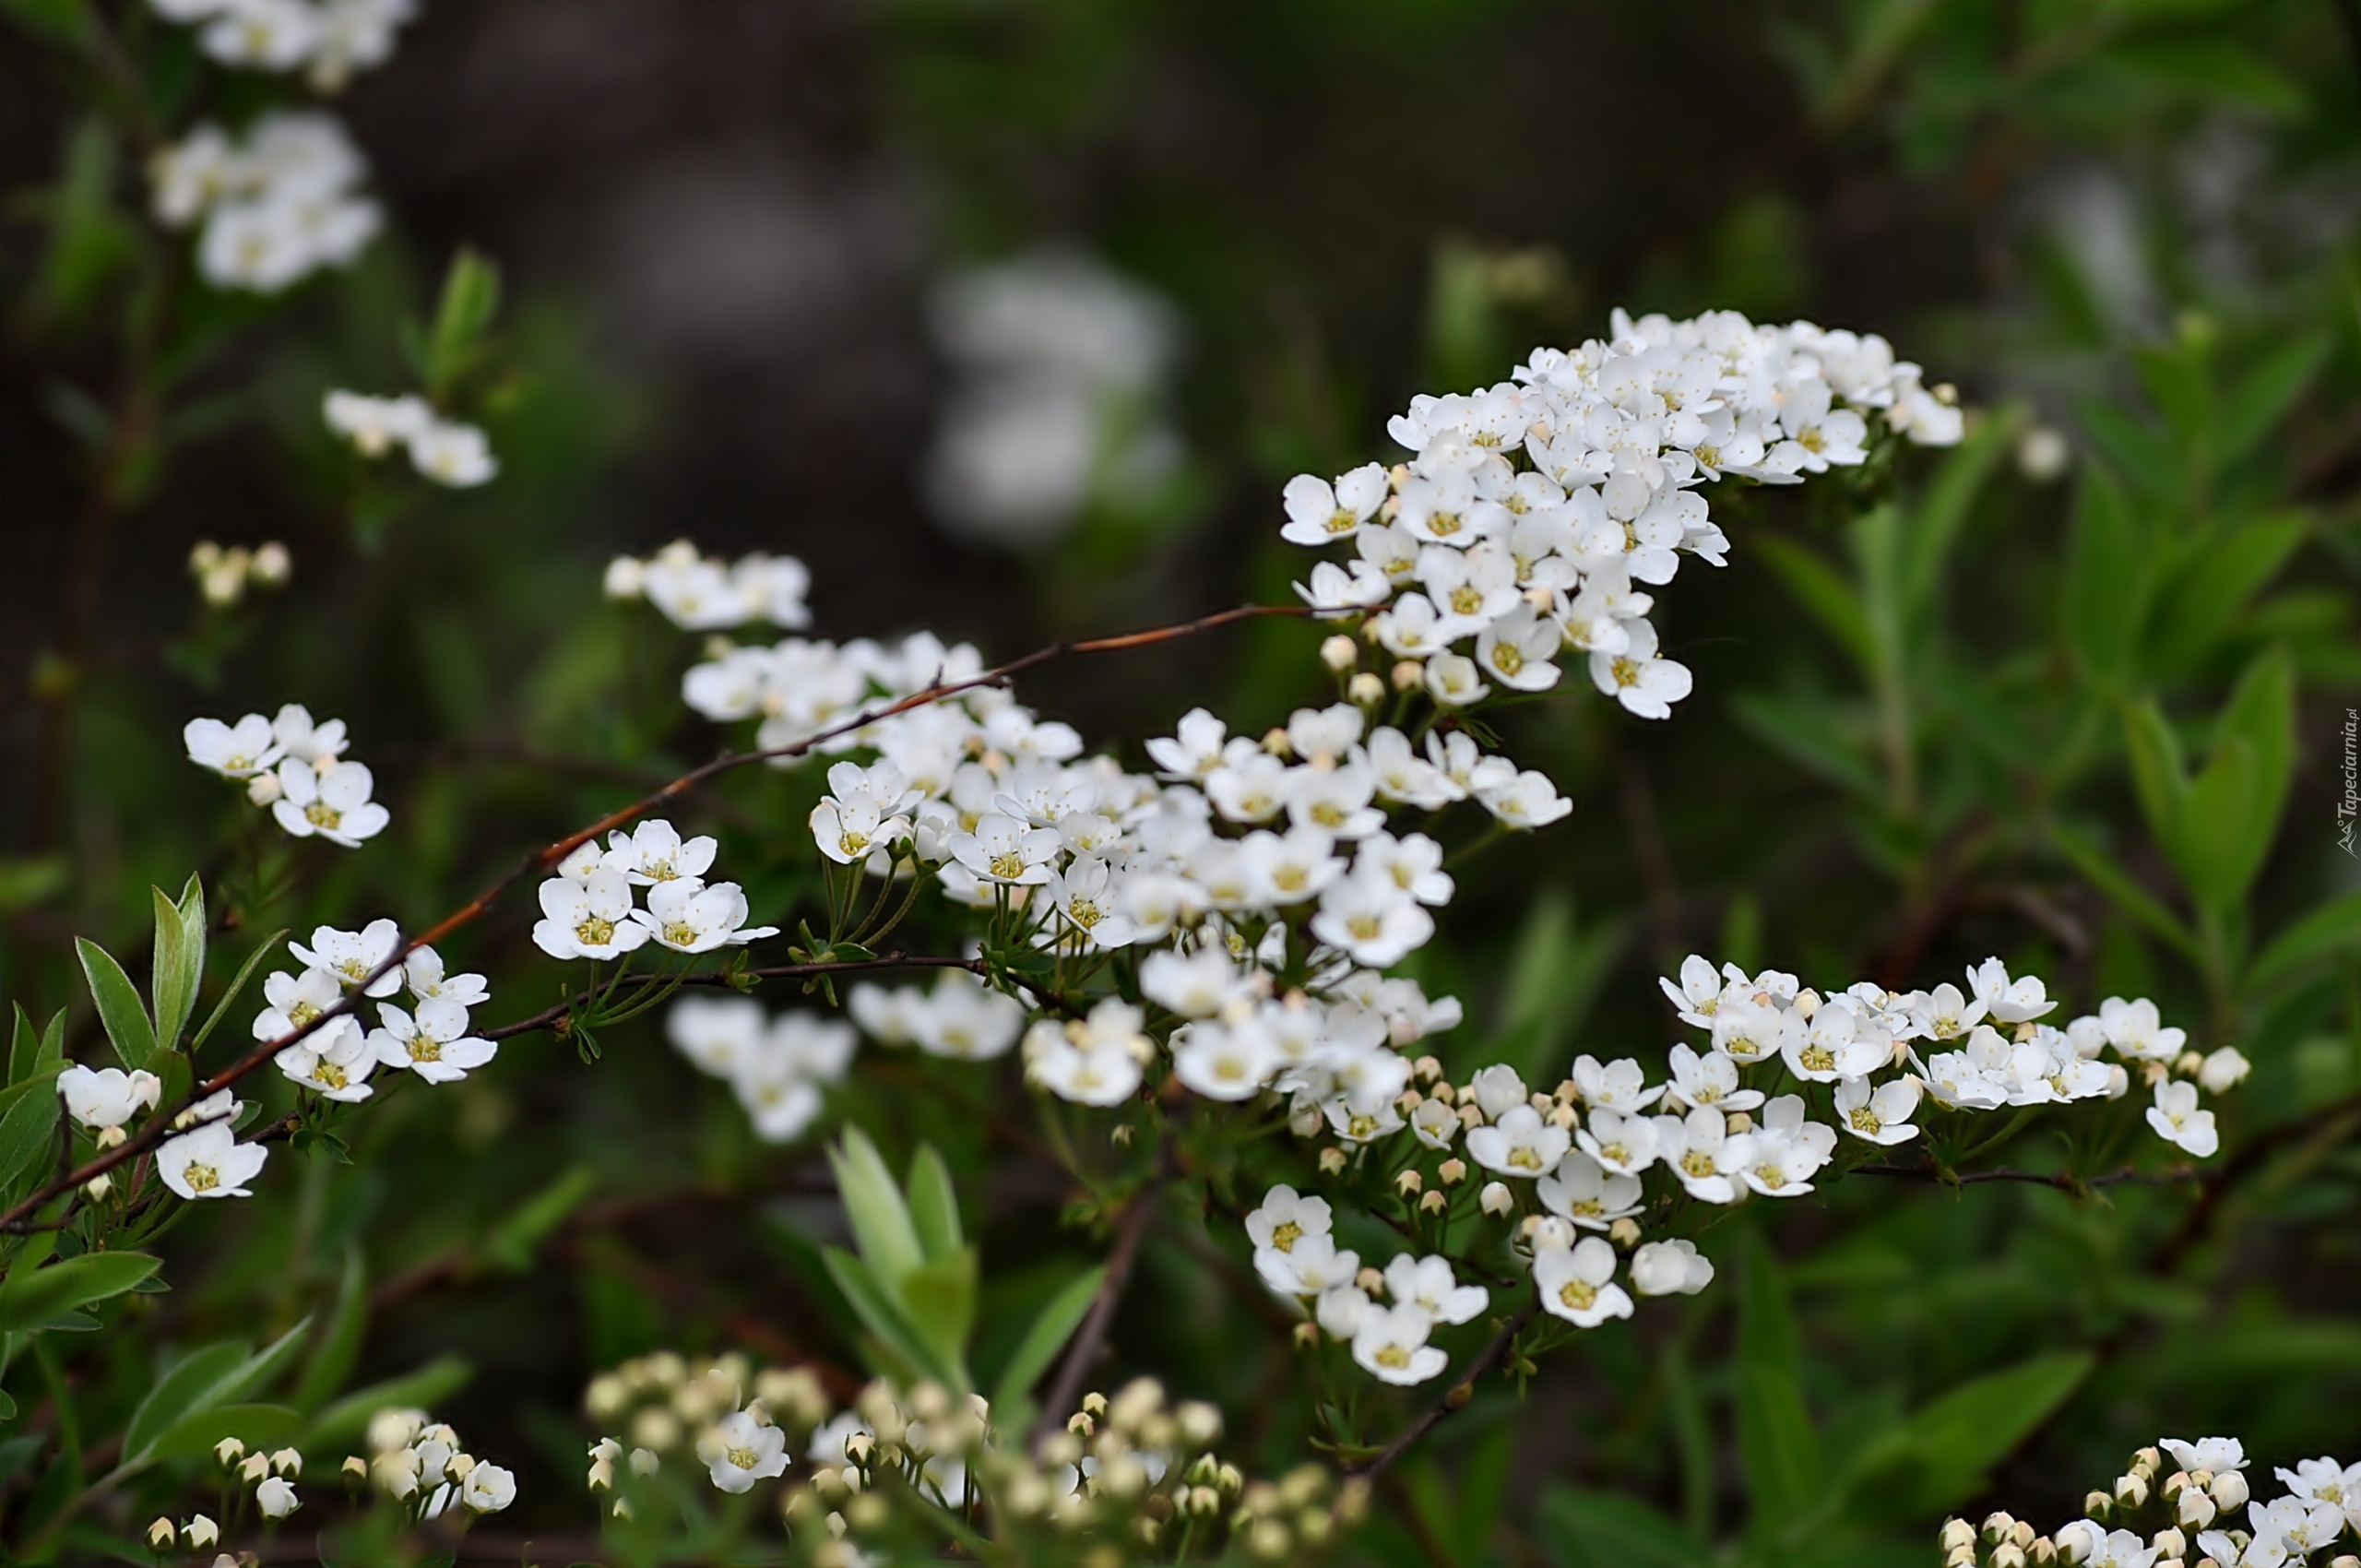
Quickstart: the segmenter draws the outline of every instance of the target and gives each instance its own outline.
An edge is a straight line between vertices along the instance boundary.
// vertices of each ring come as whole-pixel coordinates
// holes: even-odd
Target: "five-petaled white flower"
[[[789,1467],[784,1431],[758,1420],[752,1411],[740,1410],[721,1420],[698,1441],[697,1456],[707,1465],[712,1485],[724,1492],[742,1493],[750,1490],[756,1480],[779,1476]]]
[[[291,756],[279,764],[276,774],[280,794],[270,808],[282,829],[298,837],[317,836],[351,849],[383,830],[390,819],[386,808],[371,800],[374,778],[363,764],[340,760],[324,768]]]
[[[219,1121],[165,1140],[155,1152],[156,1171],[168,1188],[184,1199],[252,1195],[245,1184],[259,1173],[268,1152],[259,1145],[238,1143],[229,1124]]]
[[[1583,1328],[1595,1327],[1611,1317],[1631,1317],[1634,1306],[1628,1293],[1613,1281],[1616,1265],[1614,1247],[1601,1237],[1585,1237],[1570,1247],[1552,1247],[1536,1251],[1532,1267],[1543,1309]]]

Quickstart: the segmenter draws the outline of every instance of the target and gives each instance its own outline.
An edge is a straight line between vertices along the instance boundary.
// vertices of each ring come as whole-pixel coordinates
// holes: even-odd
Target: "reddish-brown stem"
[[[1310,614],[1305,606],[1243,606],[1163,627],[1098,638],[1060,641],[969,678],[935,683],[789,745],[722,755],[527,856],[477,896],[403,944],[353,985],[339,1001],[282,1036],[267,1040],[196,1087],[180,1105],[148,1118],[138,1133],[0,1212],[0,1231],[6,1231],[50,1203],[144,1153],[168,1135],[174,1118],[198,1101],[235,1084],[334,1019],[349,1014],[374,981],[397,968],[410,953],[442,940],[479,920],[510,887],[529,874],[553,868],[579,847],[648,813],[713,777],[753,763],[801,757],[827,741],[848,735],[886,719],[973,690],[1003,685],[1017,674],[1067,656],[1122,651],[1161,644],[1250,619]]]

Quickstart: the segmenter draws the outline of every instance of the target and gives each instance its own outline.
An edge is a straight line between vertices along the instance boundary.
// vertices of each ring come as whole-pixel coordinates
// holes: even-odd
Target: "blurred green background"
[[[169,240],[144,220],[136,147],[89,109],[81,68],[29,24],[0,37],[0,275],[8,302],[0,390],[0,994],[96,1040],[68,936],[139,947],[150,884],[204,872],[235,953],[272,927],[433,920],[519,854],[714,753],[722,738],[677,701],[695,640],[599,593],[606,559],[677,538],[805,559],[821,636],[936,631],[1009,657],[1049,640],[1283,598],[1305,562],[1275,537],[1284,480],[1391,455],[1382,422],[1413,394],[1496,381],[1533,346],[1603,334],[1608,309],[1742,312],[1880,332],[1975,410],[1966,444],[1804,488],[1716,494],[1732,564],[1689,564],[1656,617],[1699,694],[1659,727],[1580,692],[1517,713],[1505,744],[1575,799],[1571,821],[1469,867],[1421,978],[1469,1004],[1443,1055],[1454,1070],[1505,1057],[1549,1083],[1576,1050],[1655,1059],[1674,1037],[1652,979],[1694,950],[1832,984],[1931,985],[1991,953],[2047,976],[2071,1013],[2145,991],[2203,1047],[2236,1042],[2257,1066],[2229,1107],[2220,1189],[1846,1186],[1729,1228],[1714,1291],[1585,1341],[1436,1432],[1352,1550],[1370,1562],[1679,1563],[1731,1541],[1752,1562],[1929,1562],[1939,1510],[2006,1501],[2047,1526],[2159,1432],[2234,1431],[2266,1460],[2361,1450],[2361,868],[2338,844],[2342,724],[2360,695],[2361,48],[2352,7],[2317,0],[1927,0],[1613,6],[1555,0],[442,1],[344,103],[394,225],[362,265],[270,311],[198,291],[166,307],[164,394],[133,426],[113,401]],[[360,1379],[457,1357],[473,1372],[438,1408],[528,1477],[519,1520],[574,1519],[584,1378],[657,1345],[859,1365],[846,1315],[811,1264],[840,1222],[812,1151],[767,1151],[648,1022],[606,1039],[602,1062],[527,1037],[463,1087],[356,1121],[354,1164],[282,1157],[263,1197],[177,1230],[161,1327],[79,1351],[101,1425],[144,1387],[154,1346],[275,1329],[333,1300],[350,1265],[373,1292]],[[942,513],[926,478],[976,374],[946,325],[948,279],[1042,254],[1086,259],[1147,297],[1166,350],[1095,404],[1083,498],[1011,548]],[[499,372],[480,389],[503,477],[357,526],[353,469],[317,422],[324,386],[399,386],[399,335],[463,244],[504,271]],[[1014,1068],[957,1078],[980,1117],[872,1051],[840,1100],[893,1151],[928,1135],[965,1160],[994,1285],[983,1334],[1009,1333],[1093,1239],[1058,1229],[1060,1173],[984,1136],[1027,1115]],[[238,837],[244,809],[179,757],[182,722],[288,702],[346,719],[396,825],[358,855]],[[1322,695],[1310,626],[1268,623],[1161,651],[1045,670],[1022,695],[1099,742],[1133,747],[1200,702],[1252,730]],[[1157,1232],[1116,1326],[1108,1381],[1145,1366],[1226,1406],[1266,1465],[1295,1455],[1284,1342],[1196,1252]],[[1877,1445],[1946,1389],[2036,1358],[2086,1356],[1964,1477],[1898,1479]],[[733,777],[677,814],[720,835],[763,919],[811,907],[807,778]],[[492,1021],[557,999],[517,903],[445,949],[493,979]],[[208,609],[184,564],[196,541],[288,544],[292,583]],[[1792,1377],[1805,1421],[1766,1440],[1741,1386],[1750,1366]],[[2017,1164],[2074,1157],[2036,1126]],[[1114,463],[1148,429],[1154,462]]]

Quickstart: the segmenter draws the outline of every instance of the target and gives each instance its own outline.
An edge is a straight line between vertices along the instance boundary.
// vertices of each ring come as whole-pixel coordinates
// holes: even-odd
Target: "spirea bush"
[[[2082,704],[2060,747],[2112,737],[2177,891],[2161,897],[2089,837],[2087,810],[2045,826],[2054,850],[2188,966],[2162,1002],[2005,960],[1784,971],[1744,930],[1658,979],[1658,1040],[1547,1056],[1489,1037],[1453,901],[1486,863],[1541,864],[1579,802],[1516,739],[1611,704],[1613,723],[1682,726],[1700,679],[1660,629],[1702,572],[1748,559],[1755,495],[1824,491],[1858,576],[1780,539],[1777,568],[1869,676],[1868,768],[1845,750],[1859,725],[1792,723],[1787,740],[1907,812],[1922,787],[1910,664],[1967,499],[2007,425],[1871,332],[1616,311],[1588,341],[1535,350],[1487,386],[1414,398],[1347,472],[1299,475],[1268,499],[1269,529],[1299,553],[1293,597],[1011,651],[892,626],[844,642],[810,635],[834,585],[790,554],[707,555],[692,540],[615,561],[571,614],[660,650],[668,727],[700,725],[712,761],[610,791],[618,802],[424,906],[344,897],[350,862],[396,854],[406,801],[291,668],[272,711],[185,713],[169,790],[219,796],[219,850],[152,895],[145,952],[71,938],[89,1010],[17,1005],[0,1127],[5,1530],[12,1560],[1045,1562],[1389,1561],[1383,1521],[1431,1512],[1402,1478],[1436,1434],[1643,1330],[1689,1345],[1716,1295],[1740,1316],[1734,1435],[1753,1504],[1743,1562],[1871,1561],[1845,1510],[1911,1523],[1947,1568],[2260,1568],[2355,1558],[2361,1464],[2272,1455],[2283,1496],[2250,1494],[2238,1438],[2163,1439],[2044,1534],[2007,1512],[1943,1523],[2093,1375],[2088,1351],[2017,1360],[1916,1404],[1867,1408],[1839,1468],[1804,1397],[1770,1211],[1874,1229],[1936,1190],[2035,1189],[2108,1237],[2118,1194],[2169,1204],[2177,1258],[2241,1180],[2293,1145],[2331,1150],[2355,1121],[2351,1097],[2261,1126],[2242,1112],[2244,990],[2334,957],[2361,922],[2351,900],[2259,931],[2248,901],[2290,783],[2296,702],[2287,645],[2258,645],[2194,748],[2131,673],[2152,601],[2159,637],[2203,617],[2235,530],[2157,548],[2184,586],[2149,588],[2123,495],[2096,478],[2075,530],[2061,660],[2038,702]],[[313,1314],[201,1343],[169,1309],[226,1200],[320,1217],[338,1162],[406,1158],[374,1130],[457,1119],[461,1087],[521,1071],[510,1041],[560,1040],[594,1074],[659,1039],[735,1101],[722,1132],[825,1210],[803,1232],[798,1289],[825,1300],[845,1359],[756,1322],[730,1347],[691,1335],[577,1374],[578,1410],[508,1449],[437,1419],[466,1376],[448,1360],[357,1380],[374,1293],[360,1250]],[[409,0],[165,0],[127,7],[15,0],[18,20],[136,100],[148,184],[136,266],[261,320],[320,272],[354,266],[388,226],[354,140],[315,99],[392,54]],[[439,491],[496,492],[505,354],[494,269],[463,254],[427,318],[402,332],[408,383],[311,389],[360,537],[379,540]],[[1307,698],[1269,728],[1216,702],[1143,717],[1144,747],[1104,743],[1027,699],[1043,666],[1187,650],[1248,621],[1311,624],[1279,682]],[[1255,1395],[1191,1385],[1204,1362],[1116,1332],[1153,1234],[1245,1307],[1230,1358],[1268,1365]],[[1561,1562],[1707,1562],[1706,1528],[1604,1491],[1564,1494],[1552,1515]],[[982,1245],[1003,1171],[1046,1171],[1072,1233],[1021,1276]],[[564,1174],[438,1272],[528,1267],[596,1183]],[[199,552],[191,571],[215,613],[300,580],[304,564],[269,543]],[[1590,1386],[1584,1420],[1673,1398],[1714,1469],[1694,1390]],[[2167,418],[2212,429],[2195,350],[2153,372]],[[406,1207],[450,1202],[470,1172],[412,1159],[397,1179]],[[921,1107],[974,1135],[917,1134],[882,1101]],[[328,918],[264,935],[301,884]],[[713,809],[730,783],[765,775],[760,813]],[[1958,728],[2000,723],[1954,694]],[[479,945],[504,921],[528,956]]]

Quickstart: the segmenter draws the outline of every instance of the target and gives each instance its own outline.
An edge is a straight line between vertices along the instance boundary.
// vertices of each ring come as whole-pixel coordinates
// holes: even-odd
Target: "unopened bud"
[[[2249,1490],[2242,1471],[2228,1470],[2217,1474],[2208,1490],[2216,1505],[2224,1511],[2234,1511],[2245,1505],[2249,1498]]]
[[[1392,685],[1398,692],[1409,692],[1418,689],[1424,683],[1424,667],[1419,661],[1405,659],[1395,663],[1388,675]]]
[[[1382,701],[1385,694],[1384,684],[1377,675],[1371,672],[1363,671],[1355,674],[1347,683],[1347,694],[1350,701],[1364,707],[1373,707]]]
[[[1396,1177],[1394,1183],[1399,1194],[1406,1197],[1414,1196],[1423,1190],[1425,1181],[1420,1171],[1414,1168],[1403,1170]]]
[[[1428,1191],[1421,1196],[1418,1206],[1422,1212],[1440,1214],[1447,1212],[1450,1201],[1441,1189]]]
[[[2187,1547],[2187,1540],[2182,1531],[2176,1527],[2167,1527],[2156,1533],[2150,1542],[2162,1556],[2176,1558],[2184,1557]]]
[[[2115,1497],[2127,1507],[2137,1508],[2144,1504],[2149,1495],[2148,1483],[2139,1476],[2128,1473],[2118,1478],[2113,1488]]]
[[[1750,1131],[1754,1124],[1749,1112],[1738,1111],[1726,1113],[1726,1130],[1728,1134],[1734,1135]]]
[[[2026,1557],[2024,1551],[2011,1539],[2003,1542],[1994,1549],[1990,1559],[1991,1568],[2026,1568]]]
[[[286,545],[273,540],[256,547],[253,552],[249,570],[252,580],[268,587],[277,587],[287,581],[291,572],[291,559]]]
[[[1332,671],[1339,673],[1353,669],[1358,662],[1358,648],[1351,638],[1342,635],[1333,635],[1322,642],[1319,652],[1322,662]]]
[[[300,1478],[303,1466],[302,1455],[291,1446],[270,1454],[270,1463],[274,1473],[292,1479]]]
[[[127,1130],[119,1125],[100,1128],[93,1135],[94,1146],[101,1151],[107,1151],[121,1146],[128,1140]]]
[[[1946,1520],[1940,1534],[1940,1545],[1946,1553],[1957,1551],[1964,1547],[1972,1547],[1975,1540],[1975,1530],[1964,1519],[1954,1516]]]
[[[83,1190],[86,1197],[92,1201],[103,1200],[112,1190],[113,1182],[111,1174],[102,1172],[85,1182]]]
[[[243,1442],[232,1436],[224,1438],[216,1443],[214,1450],[219,1464],[226,1469],[237,1464],[246,1454]]]
[[[2112,1510],[2114,1500],[2108,1492],[2095,1490],[2086,1494],[2084,1502],[2084,1514],[2093,1520],[2104,1520]]]
[[[1287,760],[1294,755],[1292,741],[1285,728],[1275,726],[1267,731],[1261,742],[1261,747],[1264,752],[1275,757]]]
[[[1986,1517],[1980,1533],[1987,1543],[1997,1544],[2009,1537],[2016,1522],[2013,1516],[2004,1511],[1996,1511]]]
[[[1618,1247],[1627,1251],[1638,1245],[1642,1238],[1642,1230],[1637,1222],[1628,1217],[1621,1217],[1613,1221],[1608,1228],[1609,1240]]]
[[[184,1542],[193,1550],[211,1550],[219,1541],[219,1530],[215,1522],[205,1515],[199,1514],[192,1515],[183,1531]]]
[[[160,1553],[174,1545],[178,1537],[178,1530],[173,1521],[168,1517],[160,1516],[152,1522],[147,1532],[147,1539],[151,1549]]]
[[[2206,1490],[2194,1485],[2185,1487],[2178,1497],[2174,1515],[2177,1523],[2194,1529],[2203,1529],[2213,1523],[2217,1512],[2216,1504]]]
[[[1297,1324],[1292,1332],[1295,1348],[1300,1351],[1316,1350],[1320,1342],[1320,1333],[1317,1324],[1311,1322]]]
[[[1344,1151],[1340,1146],[1331,1146],[1321,1150],[1318,1158],[1318,1167],[1323,1173],[1332,1175],[1341,1173],[1345,1168],[1347,1159]]]
[[[1504,1183],[1495,1181],[1486,1184],[1479,1195],[1479,1203],[1484,1214],[1502,1217],[1512,1212],[1514,1206],[1513,1195]]]
[[[1385,1293],[1386,1284],[1383,1274],[1373,1266],[1364,1266],[1358,1271],[1355,1281],[1356,1287],[1372,1297],[1381,1297]]]
[[[2035,1538],[2031,1546],[2028,1554],[2031,1561],[2038,1568],[2047,1568],[2058,1561],[2058,1552],[2055,1541],[2048,1536],[2040,1536]]]
[[[1445,1186],[1455,1186],[1466,1178],[1467,1169],[1464,1161],[1455,1157],[1443,1161],[1438,1169],[1438,1179]]]

